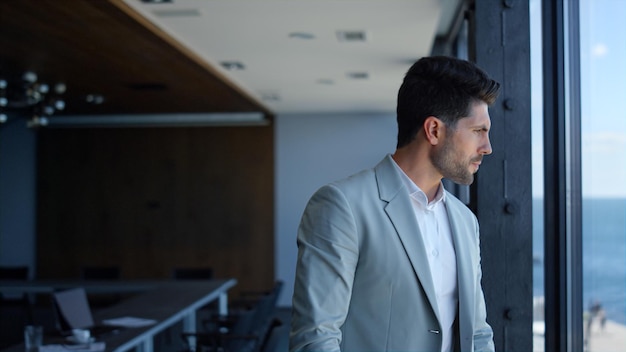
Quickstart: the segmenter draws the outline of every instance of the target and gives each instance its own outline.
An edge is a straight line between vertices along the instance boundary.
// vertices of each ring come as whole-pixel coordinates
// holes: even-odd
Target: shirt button
[[[431,254],[433,255],[431,256],[437,257],[439,253],[438,250],[434,249],[435,250],[432,250]]]

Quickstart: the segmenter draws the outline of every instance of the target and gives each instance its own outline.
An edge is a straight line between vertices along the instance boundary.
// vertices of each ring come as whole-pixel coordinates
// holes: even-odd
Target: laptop
[[[92,314],[84,288],[76,288],[53,293],[53,307],[56,327],[63,337],[72,335],[72,329],[85,329],[90,330],[90,335],[96,338],[117,333],[123,328],[119,326],[100,324],[95,324],[93,318]]]

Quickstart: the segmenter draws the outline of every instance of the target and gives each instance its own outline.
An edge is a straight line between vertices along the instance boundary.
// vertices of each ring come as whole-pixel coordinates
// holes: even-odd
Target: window
[[[543,204],[544,200],[543,177],[543,94],[542,78],[541,21],[541,5],[540,0],[530,0],[529,5],[530,33],[531,49],[530,53],[531,67],[531,115],[532,161],[532,187],[533,247],[533,351],[539,352],[544,350],[545,321],[544,316],[544,266],[543,243],[544,239]]]
[[[626,42],[623,35],[626,31],[626,0],[580,0],[581,121],[582,210],[583,300],[584,340],[588,351],[623,351],[626,332],[626,113],[622,106],[626,91]]]
[[[535,307],[533,318],[534,351],[568,351],[583,350],[591,352],[606,352],[623,350],[626,333],[626,182],[626,113],[620,104],[626,96],[626,43],[622,35],[626,32],[626,0],[541,1],[530,0],[531,35],[533,172],[533,250],[534,257],[533,288]],[[542,34],[535,30],[542,27],[542,15],[545,22]],[[557,122],[544,121],[544,115]],[[556,219],[545,217],[551,212]],[[549,45],[543,46],[542,41],[550,41]],[[551,276],[544,286],[544,277]]]

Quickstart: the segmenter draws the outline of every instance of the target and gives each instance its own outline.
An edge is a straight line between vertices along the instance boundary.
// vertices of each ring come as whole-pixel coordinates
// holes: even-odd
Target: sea
[[[583,307],[584,311],[589,311],[592,304],[599,303],[605,312],[607,319],[626,325],[626,199],[620,198],[583,198],[582,229]],[[533,253],[534,259],[533,282],[533,293],[535,298],[542,297],[544,293],[543,236],[543,206],[542,199],[533,199]]]

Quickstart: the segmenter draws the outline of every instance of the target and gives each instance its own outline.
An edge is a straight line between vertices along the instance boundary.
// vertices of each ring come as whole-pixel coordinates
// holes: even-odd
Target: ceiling
[[[15,95],[24,71],[36,72],[39,80],[50,84],[61,82],[68,88],[62,96],[66,107],[54,115],[82,115],[220,113],[260,112],[265,115],[312,113],[375,113],[395,111],[396,93],[405,72],[416,59],[430,54],[436,37],[444,37],[452,26],[462,0],[164,0],[151,2],[146,0],[87,0],[72,2],[72,7],[59,0],[1,0],[0,6],[0,76],[10,83],[4,95]]]

